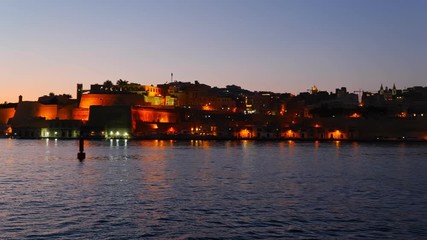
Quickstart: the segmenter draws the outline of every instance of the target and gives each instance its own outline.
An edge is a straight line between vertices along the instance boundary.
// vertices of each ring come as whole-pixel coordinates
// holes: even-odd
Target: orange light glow
[[[289,131],[286,131],[285,136],[287,138],[295,138],[296,136],[295,132],[291,130],[287,130]]]
[[[329,137],[332,139],[344,139],[345,137],[344,133],[339,130],[335,130],[335,131],[329,133]]]
[[[360,114],[356,113],[354,113],[348,117],[353,118],[360,118],[361,117]]]
[[[12,128],[10,127],[8,127],[5,132],[6,134],[7,135],[13,134],[12,133]]]
[[[406,118],[407,117],[407,113],[406,112],[402,112],[396,116],[399,116],[397,117]]]
[[[243,138],[250,138],[252,136],[251,132],[247,129],[242,129],[239,134],[240,137]]]
[[[170,127],[167,131],[168,134],[172,134],[176,133],[176,130],[172,127]]]
[[[209,111],[213,111],[214,110],[210,105],[206,104],[207,105],[202,106],[202,110]]]
[[[281,105],[280,115],[283,116],[286,111],[285,106],[286,105],[282,104]]]
[[[319,124],[315,124],[314,127],[316,128],[320,128],[320,125]]]

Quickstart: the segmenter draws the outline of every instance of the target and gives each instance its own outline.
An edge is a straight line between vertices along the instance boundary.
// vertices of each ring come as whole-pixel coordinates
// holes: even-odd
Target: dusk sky
[[[0,0],[0,78],[1,82],[0,101],[17,102],[19,95],[23,95],[25,100],[36,100],[40,96],[51,93],[75,95],[77,83],[83,83],[86,89],[91,84],[112,80],[123,79],[142,84],[160,84],[169,81],[171,71],[177,81],[196,81],[218,87],[234,84],[250,90],[297,93],[302,92],[315,85],[321,90],[333,91],[338,87],[346,87],[351,91],[358,90],[373,91],[379,89],[380,84],[391,87],[395,83],[398,89],[418,85],[427,86],[427,0],[353,0],[295,0],[199,0],[139,0],[135,1],[85,0],[27,0]]]

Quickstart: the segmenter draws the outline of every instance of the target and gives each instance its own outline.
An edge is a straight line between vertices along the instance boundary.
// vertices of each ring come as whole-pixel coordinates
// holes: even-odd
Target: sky
[[[320,90],[331,91],[344,86],[350,91],[377,91],[381,84],[391,87],[394,83],[398,89],[414,86],[427,86],[427,1],[423,0],[135,0],[0,0],[0,102],[17,102],[19,96],[32,101],[51,92],[76,96],[76,83],[83,83],[85,90],[92,84],[121,79],[146,85],[162,84],[170,81],[170,74],[174,72],[174,80],[188,82],[198,81],[213,86],[222,87],[233,84],[252,91],[288,92],[295,94],[306,91],[315,84]]]

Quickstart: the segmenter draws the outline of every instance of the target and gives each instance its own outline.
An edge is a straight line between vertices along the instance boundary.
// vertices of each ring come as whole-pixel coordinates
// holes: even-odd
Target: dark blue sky
[[[224,87],[229,84],[235,84],[247,89],[297,93],[306,90],[315,84],[321,90],[333,91],[338,87],[344,86],[351,90],[376,91],[381,84],[402,88],[417,85],[427,86],[427,1],[405,0],[357,0],[353,1],[315,0],[280,1],[270,0],[234,0],[168,1],[162,0],[150,1],[66,0],[38,1],[2,0],[0,11],[0,78],[3,86],[0,92],[0,101],[15,101],[20,94],[30,100],[50,92],[75,94],[75,83],[101,83],[108,79],[115,81],[120,78],[143,84],[157,84],[169,81],[171,71],[178,81],[199,81],[213,86]]]

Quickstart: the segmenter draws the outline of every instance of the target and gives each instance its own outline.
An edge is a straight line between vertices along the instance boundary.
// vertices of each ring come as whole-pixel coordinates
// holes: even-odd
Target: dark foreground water
[[[193,141],[176,142],[164,141],[98,141],[86,142],[87,160],[80,164],[76,158],[78,141],[14,140],[1,139],[0,144],[0,239],[245,239],[301,238],[322,239],[347,238],[362,239],[427,239],[427,144],[377,143],[309,142]]]

